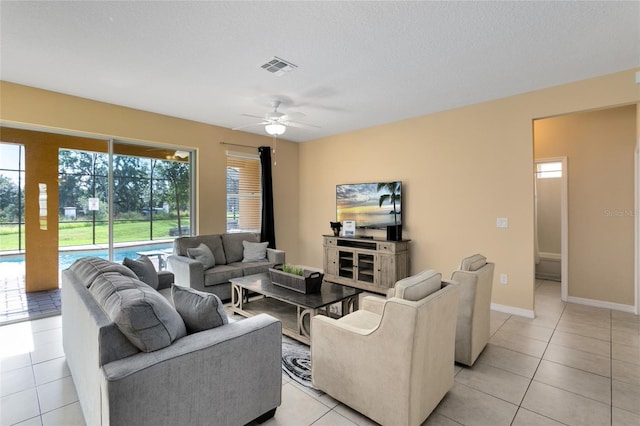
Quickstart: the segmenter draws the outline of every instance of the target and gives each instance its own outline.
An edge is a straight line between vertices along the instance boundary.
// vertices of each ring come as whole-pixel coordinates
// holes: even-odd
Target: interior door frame
[[[568,302],[568,255],[569,251],[568,236],[568,160],[566,156],[559,157],[535,158],[535,165],[541,163],[558,162],[562,163],[561,189],[561,228],[560,232],[561,236],[561,301]]]

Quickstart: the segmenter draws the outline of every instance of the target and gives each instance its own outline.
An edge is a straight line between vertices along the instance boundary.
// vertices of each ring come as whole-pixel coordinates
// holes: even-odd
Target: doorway
[[[636,104],[618,107],[534,120],[534,161],[565,157],[571,164],[566,183],[567,218],[565,224],[566,246],[560,248],[565,261],[561,260],[561,279],[565,280],[563,300],[570,302],[629,312],[637,311],[637,243],[635,238],[638,219],[635,210],[637,191],[635,165],[637,134],[637,111]]]
[[[561,300],[567,302],[568,262],[568,238],[567,161],[566,157],[535,159],[535,259],[536,263],[535,270],[536,279],[559,282],[561,287]]]

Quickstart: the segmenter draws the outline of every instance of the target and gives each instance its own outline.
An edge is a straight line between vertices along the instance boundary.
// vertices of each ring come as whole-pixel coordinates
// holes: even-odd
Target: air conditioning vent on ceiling
[[[297,67],[295,64],[274,56],[274,58],[260,67],[276,75],[277,76],[281,76]]]

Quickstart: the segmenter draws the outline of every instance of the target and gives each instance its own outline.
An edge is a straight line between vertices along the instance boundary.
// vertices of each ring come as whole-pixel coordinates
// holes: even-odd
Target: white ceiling
[[[269,101],[275,95],[287,100],[280,111],[306,113],[301,121],[319,125],[320,130],[289,128],[283,138],[300,142],[624,70],[640,67],[640,2],[457,2],[331,1],[325,2],[155,1],[75,1],[1,1],[0,6],[1,24],[0,79],[134,108],[231,128],[259,121],[241,114],[261,115],[270,110]],[[279,78],[260,67],[276,55],[299,67]],[[263,135],[261,125],[246,130]]]

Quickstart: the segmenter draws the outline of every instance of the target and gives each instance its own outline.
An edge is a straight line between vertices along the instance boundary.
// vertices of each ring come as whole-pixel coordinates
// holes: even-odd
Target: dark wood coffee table
[[[271,281],[268,273],[262,273],[229,280],[232,286],[232,303],[231,310],[240,315],[247,317],[256,315],[260,313],[267,313],[281,320],[284,334],[306,344],[310,344],[310,323],[311,317],[320,314],[336,317],[354,311],[358,309],[358,296],[362,290],[323,281],[320,292],[311,294],[304,294],[275,285]],[[331,308],[330,306],[341,303],[341,310]],[[247,297],[251,293],[257,293],[262,296]]]

